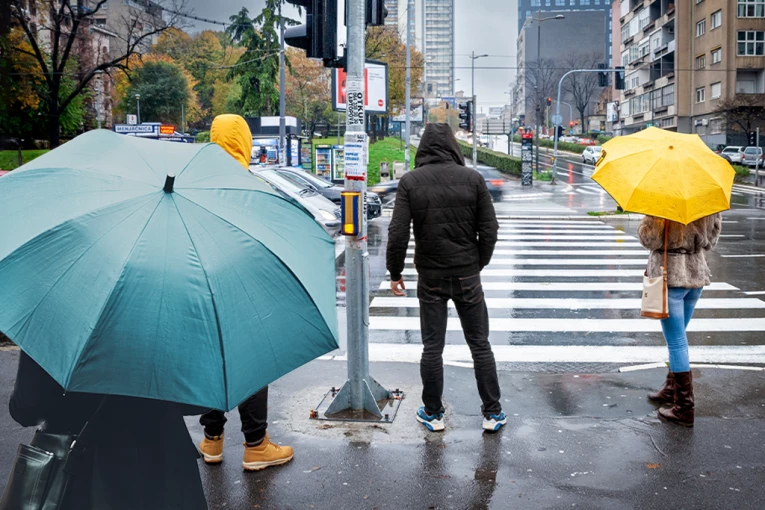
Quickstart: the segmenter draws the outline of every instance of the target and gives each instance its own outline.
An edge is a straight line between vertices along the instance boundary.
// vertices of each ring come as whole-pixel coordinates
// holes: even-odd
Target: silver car
[[[595,165],[601,156],[601,146],[587,146],[584,150],[582,154],[582,159],[583,163],[587,163]]]
[[[744,148],[739,146],[727,146],[721,151],[720,156],[727,160],[731,163],[735,163],[740,164],[743,156]]]
[[[325,198],[314,189],[307,187],[302,188],[293,181],[279,174],[275,169],[260,169],[251,166],[250,173],[266,182],[283,195],[296,201],[312,214],[315,219],[331,237],[335,237],[341,229],[340,210],[333,202]]]
[[[741,164],[746,166],[755,167],[755,166],[759,160],[759,166],[762,166],[763,148],[751,146],[744,149],[743,156],[741,160]]]

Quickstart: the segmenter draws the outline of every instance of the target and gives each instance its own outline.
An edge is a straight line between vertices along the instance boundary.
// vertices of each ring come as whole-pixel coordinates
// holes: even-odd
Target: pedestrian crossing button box
[[[346,236],[358,236],[361,231],[363,218],[363,207],[361,201],[362,193],[355,191],[343,191],[341,194],[341,215],[343,223],[342,226],[342,234]]]

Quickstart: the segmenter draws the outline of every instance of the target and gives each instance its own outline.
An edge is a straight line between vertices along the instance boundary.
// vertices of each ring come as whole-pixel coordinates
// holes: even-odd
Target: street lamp
[[[477,106],[475,90],[475,61],[480,58],[488,57],[488,54],[476,55],[474,50],[471,56],[471,66],[472,80],[471,91],[473,107],[472,115],[474,124],[473,135],[473,150],[472,152],[473,168],[477,170],[477,140],[476,136],[477,118]]]
[[[137,124],[141,124],[140,115],[140,94],[135,94],[135,95],[137,110]]]
[[[538,10],[536,19],[537,23],[537,50],[536,55],[537,75],[535,81],[535,87],[537,90],[537,101],[539,98],[539,81],[541,65],[540,58],[541,28],[541,23],[547,21],[565,19],[564,14],[543,18],[541,16],[541,10]],[[536,130],[536,171],[539,172],[539,112],[537,111],[535,116]],[[555,176],[553,173],[551,184],[555,184]],[[539,109],[539,104],[537,104],[537,110]]]

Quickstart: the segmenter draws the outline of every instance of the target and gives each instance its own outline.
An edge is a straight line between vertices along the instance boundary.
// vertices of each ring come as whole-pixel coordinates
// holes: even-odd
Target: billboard
[[[365,96],[365,112],[371,114],[386,114],[388,110],[388,69],[387,64],[378,62],[368,61],[365,64],[364,76]],[[346,99],[346,72],[342,69],[335,68],[332,74],[332,96],[333,110],[338,111],[345,111],[347,106]]]
[[[451,109],[457,109],[457,98],[453,96],[449,96],[451,97],[442,97],[441,100],[442,103],[446,103]]]
[[[411,98],[410,121],[413,122],[424,122],[424,98]],[[394,122],[406,122],[406,114],[405,107],[404,107],[397,110],[391,120]]]
[[[618,102],[608,102],[607,105],[607,122],[619,122]]]

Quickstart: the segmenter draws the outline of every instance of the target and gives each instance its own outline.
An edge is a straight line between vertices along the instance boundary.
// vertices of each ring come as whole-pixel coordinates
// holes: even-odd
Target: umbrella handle
[[[165,184],[163,189],[165,193],[172,193],[173,191],[175,177],[172,173],[167,175]]]

